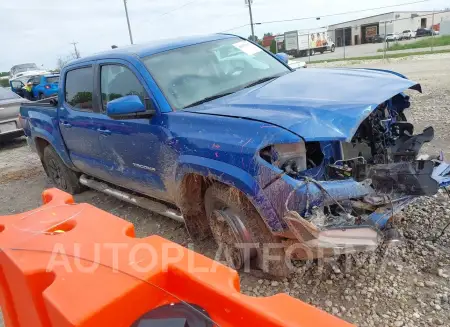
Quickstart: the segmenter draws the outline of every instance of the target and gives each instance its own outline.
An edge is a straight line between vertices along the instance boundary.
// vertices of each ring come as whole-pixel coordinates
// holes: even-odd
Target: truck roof
[[[216,40],[226,39],[239,36],[229,34],[214,34],[210,35],[185,37],[170,39],[159,40],[140,45],[135,45],[118,48],[102,52],[71,61],[68,65],[69,66],[87,61],[109,58],[121,58],[128,57],[131,55],[139,57],[144,57],[155,54],[175,49]]]

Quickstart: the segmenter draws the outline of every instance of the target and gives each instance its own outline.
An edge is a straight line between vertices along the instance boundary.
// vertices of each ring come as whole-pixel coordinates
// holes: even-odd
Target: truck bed
[[[22,107],[27,108],[32,107],[32,108],[36,107],[43,108],[41,107],[51,108],[55,109],[58,105],[58,99],[55,95],[55,97],[52,97],[41,100],[36,101],[32,102],[25,102],[21,103],[21,109]]]

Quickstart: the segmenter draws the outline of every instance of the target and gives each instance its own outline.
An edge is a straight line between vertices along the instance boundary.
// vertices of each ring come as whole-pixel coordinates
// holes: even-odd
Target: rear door
[[[95,66],[93,64],[72,68],[66,72],[60,92],[64,100],[59,109],[59,125],[63,139],[69,152],[70,157],[74,165],[83,172],[95,176],[101,176],[103,164],[103,152],[99,140],[99,130],[98,119],[100,115],[100,111],[98,99],[94,90],[94,74]]]

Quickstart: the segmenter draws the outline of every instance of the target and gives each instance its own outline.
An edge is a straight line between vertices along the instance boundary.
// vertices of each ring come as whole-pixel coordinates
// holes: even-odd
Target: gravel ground
[[[330,259],[325,261],[298,264],[298,271],[285,280],[262,279],[246,274],[241,274],[241,285],[244,293],[254,296],[268,296],[280,292],[284,292],[323,309],[359,326],[450,326],[450,229],[435,242],[431,241],[450,220],[450,203],[445,192],[432,197],[422,198],[396,218],[398,225],[404,236],[404,242],[398,247],[381,247],[377,252]],[[418,131],[430,125],[434,125],[436,137],[434,141],[423,150],[436,154],[440,149],[450,159],[450,130],[448,126],[450,111],[450,54],[398,58],[387,63],[376,61],[357,62],[356,66],[392,69],[398,71],[421,83],[424,93],[411,92],[412,102],[409,118],[415,125]],[[51,185],[45,175],[36,155],[30,152],[23,138],[0,146],[0,215],[24,211],[40,206],[40,192]],[[184,245],[191,241],[181,224],[94,191],[88,191],[76,197],[77,202],[87,202],[135,223],[138,237],[157,234]],[[194,250],[214,257],[214,245],[210,240]],[[332,66],[325,62],[319,66]],[[335,66],[349,63],[332,63]]]

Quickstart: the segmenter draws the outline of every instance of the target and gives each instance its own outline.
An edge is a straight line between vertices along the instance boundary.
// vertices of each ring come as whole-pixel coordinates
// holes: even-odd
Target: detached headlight
[[[297,142],[299,143],[281,144],[275,144],[267,147],[261,150],[261,157],[273,165],[283,170],[288,174],[293,175],[297,174],[297,173],[307,169],[306,152],[305,142]]]

